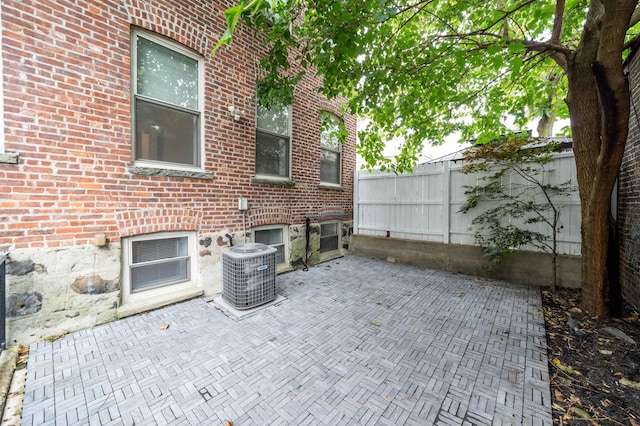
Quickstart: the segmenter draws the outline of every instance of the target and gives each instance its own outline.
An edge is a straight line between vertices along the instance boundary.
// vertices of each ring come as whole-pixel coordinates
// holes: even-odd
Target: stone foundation
[[[115,320],[121,316],[139,312],[129,307],[120,310],[121,245],[118,241],[99,248],[93,244],[65,247],[10,250],[7,262],[7,344],[26,344],[45,338],[90,327]],[[194,257],[198,264],[199,275],[196,281],[205,296],[211,296],[222,292],[222,247],[228,245],[218,238],[219,234],[200,234],[198,238],[198,248]],[[304,224],[289,226],[289,263],[277,271],[282,272],[302,268],[304,264],[306,240]],[[308,266],[320,263],[319,242],[319,224],[311,224],[309,246]],[[351,221],[343,223],[340,249],[322,260],[345,255],[349,249],[352,225]],[[243,232],[237,232],[232,235],[236,245],[244,241]],[[172,303],[181,298],[179,294],[167,299],[166,303]],[[251,236],[248,231],[246,239],[251,242]]]

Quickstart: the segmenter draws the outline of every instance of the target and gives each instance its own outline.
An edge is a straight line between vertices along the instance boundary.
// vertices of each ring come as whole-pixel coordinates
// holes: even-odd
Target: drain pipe
[[[308,271],[309,269],[308,264],[308,260],[310,248],[310,227],[311,219],[323,218],[336,217],[344,217],[353,216],[353,213],[344,213],[342,214],[326,214],[310,216],[305,216],[305,254],[303,264],[303,271]]]
[[[311,218],[306,216],[305,221],[305,255],[303,265],[303,271],[309,271],[308,262],[310,238],[310,226]]]

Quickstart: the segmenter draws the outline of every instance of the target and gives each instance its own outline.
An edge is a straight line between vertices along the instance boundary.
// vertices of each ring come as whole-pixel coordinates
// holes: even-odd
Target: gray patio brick
[[[75,333],[52,342],[40,341],[30,347],[22,424],[173,425],[219,424],[228,419],[239,425],[451,425],[552,424],[544,326],[538,289],[355,257],[349,257],[277,277],[279,293],[289,298],[240,321],[199,298]],[[168,330],[159,328],[169,322]]]

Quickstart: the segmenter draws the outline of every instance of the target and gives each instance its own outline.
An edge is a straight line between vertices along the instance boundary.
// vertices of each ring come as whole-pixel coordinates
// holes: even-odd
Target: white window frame
[[[327,151],[337,153],[338,157],[338,182],[323,181],[321,177],[320,181],[321,185],[326,186],[341,187],[342,183],[342,143],[338,140],[339,145],[339,149],[337,151],[333,149],[326,147],[322,145],[322,136],[325,132],[322,128],[322,123],[325,119],[329,119],[340,123],[340,118],[334,114],[327,111],[324,111],[321,115],[321,127],[320,131],[321,133],[320,144],[321,156],[323,151]],[[320,163],[320,176],[322,176],[322,163]],[[336,138],[338,136],[332,136]]]
[[[158,232],[160,233],[146,234],[122,238],[122,304],[137,303],[143,304],[153,299],[160,299],[170,297],[194,289],[197,285],[198,270],[197,269],[197,240],[195,232]],[[170,238],[180,238],[187,237],[188,256],[190,257],[189,268],[189,279],[182,282],[155,287],[134,292],[132,290],[130,269],[132,264],[132,243],[138,241],[145,241]]]
[[[256,242],[255,237],[257,231],[263,231],[268,230],[281,229],[282,231],[284,258],[283,262],[276,264],[276,269],[279,270],[284,269],[289,267],[289,226],[281,224],[279,225],[266,225],[254,227],[251,230],[251,242]],[[275,245],[268,245],[271,247],[275,247]]]
[[[262,129],[258,127],[257,110],[260,105],[256,104],[256,121],[255,125],[256,131],[256,138],[255,143],[256,143],[254,155],[255,159],[255,177],[262,180],[285,181],[290,181],[292,174],[292,112],[293,114],[292,105],[287,105],[288,111],[287,125],[288,129],[288,135],[279,134],[271,131]],[[259,132],[264,134],[281,138],[288,138],[288,164],[287,166],[288,172],[287,176],[276,175],[272,174],[260,173],[257,172],[258,159],[257,154],[258,134]]]
[[[320,255],[320,259],[323,260],[334,257],[341,254],[342,226],[342,221],[323,221],[325,222],[320,222],[319,227],[320,227],[318,235],[318,251]],[[337,248],[335,249],[323,252],[320,251],[320,245],[322,238],[322,226],[331,224],[336,224],[337,240]]]
[[[133,28],[131,34],[131,113],[132,121],[131,125],[132,161],[135,166],[153,168],[192,171],[204,171],[205,152],[204,133],[204,88],[205,84],[204,61],[202,57],[179,43],[156,34],[139,28]],[[199,141],[195,144],[198,151],[198,165],[183,164],[161,161],[156,161],[145,159],[136,159],[136,120],[137,74],[137,37],[141,37],[166,48],[170,49],[190,58],[198,61],[198,103],[199,123],[197,131]],[[158,101],[158,105],[164,105],[171,106],[165,102]],[[175,107],[176,110],[180,110],[180,107]]]

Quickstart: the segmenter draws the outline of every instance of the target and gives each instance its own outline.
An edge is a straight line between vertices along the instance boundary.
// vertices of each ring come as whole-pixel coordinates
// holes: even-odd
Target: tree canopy
[[[303,72],[313,72],[322,77],[322,92],[330,98],[340,96],[347,98],[346,111],[369,119],[367,127],[359,135],[357,150],[370,166],[409,171],[424,143],[439,144],[447,136],[458,132],[461,139],[481,143],[523,127],[533,119],[545,116],[570,117],[583,216],[583,306],[597,315],[606,315],[613,264],[607,262],[612,251],[614,223],[609,210],[611,193],[619,169],[628,130],[629,104],[629,84],[622,67],[626,48],[635,37],[639,19],[638,0],[252,0],[247,4],[244,0],[226,11],[229,28],[216,47],[231,41],[234,25],[241,19],[254,28],[270,50],[261,63],[266,77],[257,85],[261,102],[287,102]],[[385,142],[399,136],[405,141],[400,153],[392,161],[381,156]]]

